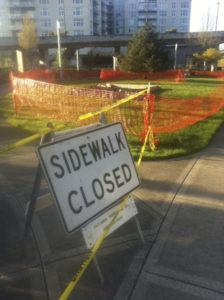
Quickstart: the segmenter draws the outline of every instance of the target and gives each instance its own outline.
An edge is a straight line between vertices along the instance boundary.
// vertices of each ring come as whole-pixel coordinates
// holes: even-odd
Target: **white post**
[[[60,80],[62,80],[62,70],[61,55],[61,50],[60,35],[60,24],[58,20],[56,22],[57,32],[57,36],[58,48],[58,52],[59,64]]]
[[[175,57],[174,66],[174,70],[176,70],[177,64],[177,53],[178,45],[176,42],[175,47]]]
[[[79,67],[79,49],[76,49],[76,64],[77,70],[78,72],[80,68]]]
[[[116,56],[113,56],[113,70],[116,71],[117,70],[118,60]]]

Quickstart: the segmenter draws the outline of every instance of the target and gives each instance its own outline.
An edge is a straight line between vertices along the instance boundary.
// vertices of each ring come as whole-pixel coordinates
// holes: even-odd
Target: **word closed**
[[[49,187],[60,213],[67,231],[71,232],[79,228],[88,221],[109,208],[114,205],[123,197],[134,189],[139,186],[139,179],[135,168],[121,123],[113,123],[109,125],[100,127],[93,130],[84,132],[42,145],[38,149],[37,154],[45,174]]]

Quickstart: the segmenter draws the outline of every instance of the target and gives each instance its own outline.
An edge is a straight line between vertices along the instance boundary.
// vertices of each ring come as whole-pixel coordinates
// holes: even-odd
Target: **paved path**
[[[135,300],[212,299],[224,299],[224,236],[224,204],[223,200],[224,190],[224,128],[222,127],[208,149],[197,154],[182,158],[155,162],[144,162],[139,170],[143,185],[134,194],[139,212],[139,218],[146,242],[143,247],[137,236],[134,222],[129,222],[105,240],[97,256],[106,281],[101,285],[93,264],[91,264],[69,299],[90,300],[94,299]],[[32,300],[37,299],[57,299],[80,266],[88,252],[85,246],[80,232],[66,235],[54,204],[35,213],[31,230],[26,238],[23,234],[25,219],[24,214],[26,203],[30,198],[37,165],[37,159],[35,153],[35,145],[26,145],[0,157],[0,224],[1,232],[0,255],[0,299]],[[4,122],[0,122],[1,144],[12,140],[21,139],[22,135]],[[41,187],[42,194],[47,188],[44,180]]]
[[[114,299],[146,300],[175,299],[224,299],[224,224],[224,127],[222,127],[208,149],[192,156],[170,161],[172,167],[176,166],[176,171],[180,176],[175,179],[170,169],[163,162],[155,163],[145,163],[142,170],[145,178],[149,177],[148,184],[146,182],[144,189],[136,193],[155,211],[162,213],[165,217],[162,222],[155,241],[152,247],[145,256],[139,258],[142,263],[140,268],[138,256],[134,261],[127,276]],[[157,171],[153,176],[149,175],[150,168],[157,163]],[[150,190],[155,188],[155,193],[150,198]],[[172,182],[174,192],[169,188]],[[177,168],[182,165],[182,171]],[[133,272],[137,273],[133,279]]]

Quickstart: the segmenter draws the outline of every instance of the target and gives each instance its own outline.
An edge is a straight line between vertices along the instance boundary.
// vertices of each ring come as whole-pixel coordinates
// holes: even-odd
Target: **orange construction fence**
[[[51,83],[55,82],[56,72],[56,70],[54,69],[48,69],[44,70],[31,70],[23,72],[23,73],[20,72],[13,74],[18,78],[30,79],[37,80]],[[10,77],[10,81],[12,81],[11,75],[12,76],[13,76],[12,71],[9,76]]]
[[[191,70],[188,72],[190,76],[206,77],[217,78],[224,79],[224,72],[222,71],[203,71]]]
[[[58,119],[66,121],[75,121],[81,115],[99,110],[105,106],[115,104],[118,100],[126,98],[135,93],[113,91],[104,89],[80,88],[74,88],[70,86],[66,86],[53,84],[29,79],[23,79],[11,75],[11,84],[13,88],[13,98],[16,115],[38,118],[43,118]],[[134,135],[143,138],[146,130],[143,120],[147,120],[149,112],[146,108],[145,101],[150,101],[143,96],[133,97],[133,99],[105,113],[108,121],[109,122],[121,121],[126,133]],[[94,123],[99,121],[99,117],[95,116],[80,122],[76,125],[80,126]],[[153,96],[151,96],[151,101],[153,101]]]
[[[224,104],[224,83],[216,89],[207,95],[190,98],[170,98],[162,96],[156,96],[154,103],[154,112],[152,118],[152,127],[154,133],[165,133],[178,130],[182,128],[186,127],[200,121],[212,115],[221,109]]]
[[[62,76],[63,80],[80,79],[99,79],[100,74],[100,70],[78,70],[80,71],[72,70],[62,70]],[[56,79],[58,80],[60,78],[59,74],[59,70],[57,70],[56,73]]]
[[[222,108],[224,104],[224,84],[222,84],[208,95],[191,98],[172,98],[156,95],[147,95],[137,96],[123,104],[106,112],[106,116],[109,122],[121,121],[126,133],[144,138],[150,124],[155,134],[164,133],[175,131],[193,124],[210,116]],[[130,91],[116,91],[104,89],[90,88],[76,88],[69,86],[65,86],[48,83],[35,80],[19,78],[11,74],[11,82],[13,89],[13,99],[15,107],[15,111],[17,115],[39,118],[43,118],[58,119],[66,121],[73,121],[77,120],[79,116],[91,112],[95,112],[106,106],[111,105],[121,99],[126,98],[132,94]],[[95,116],[80,122],[76,125],[81,126],[97,122],[100,118]]]
[[[186,81],[184,73],[184,71],[180,70],[173,70],[162,72],[157,72],[139,73],[125,72],[118,70],[119,71],[105,70],[101,70],[100,77],[101,81],[108,81],[125,80],[132,79],[130,80],[136,79],[155,80],[157,81],[162,80],[166,80],[178,82],[184,82]]]

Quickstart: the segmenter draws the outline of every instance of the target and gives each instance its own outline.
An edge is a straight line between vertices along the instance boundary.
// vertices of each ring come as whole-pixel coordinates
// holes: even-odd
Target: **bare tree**
[[[208,10],[206,14],[207,15],[204,15],[201,21],[201,26],[200,30],[197,34],[197,38],[196,38],[194,43],[197,45],[201,46],[202,50],[203,51],[207,50],[205,49],[216,47],[217,43],[218,43],[218,39],[215,37],[214,32],[215,27],[214,16],[212,16],[210,10]]]

